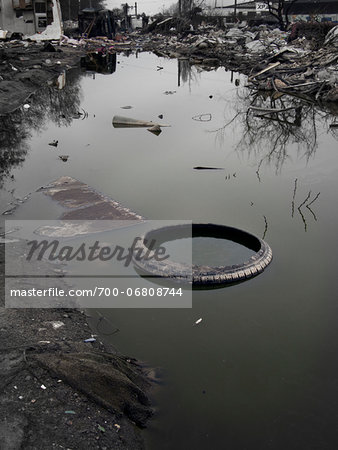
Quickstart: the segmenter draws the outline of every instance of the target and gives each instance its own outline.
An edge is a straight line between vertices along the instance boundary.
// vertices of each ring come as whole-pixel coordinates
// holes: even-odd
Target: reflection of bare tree
[[[308,224],[304,213],[302,209],[304,207],[308,208],[307,209],[311,214],[314,220],[317,221],[317,217],[313,210],[311,209],[311,205],[312,205],[316,202],[320,195],[320,191],[312,198],[311,199],[312,194],[310,190],[305,199],[301,202],[297,208],[299,214],[301,218],[304,225],[304,230],[307,231]],[[292,209],[291,211],[291,215],[292,219],[294,217],[295,209],[295,201],[298,188],[298,179],[296,178],[294,182],[294,186],[292,200],[291,205]]]
[[[227,123],[216,131],[219,139],[224,140],[225,130],[232,124],[236,129],[236,134],[241,136],[236,146],[237,150],[245,151],[256,158],[257,164],[257,172],[258,178],[260,169],[263,164],[273,164],[277,172],[281,170],[284,163],[295,149],[299,156],[309,159],[315,154],[317,147],[317,132],[318,124],[329,119],[326,114],[316,109],[315,105],[300,99],[278,93],[271,97],[257,93],[252,97],[248,97],[248,90],[239,92],[235,109],[236,115]]]
[[[39,90],[35,95],[30,98],[30,106],[29,110],[21,108],[10,114],[1,118],[0,133],[0,187],[4,179],[10,172],[11,168],[23,162],[29,148],[27,141],[32,135],[33,132],[39,130],[45,125],[47,121],[51,121],[55,123],[59,126],[69,126],[79,109],[81,97],[78,72],[77,74],[68,73],[66,86],[61,90],[52,86]]]
[[[181,82],[184,84],[188,82],[190,87],[192,82],[196,82],[198,77],[198,73],[197,72],[196,67],[192,66],[191,65],[188,59],[178,59],[178,86],[181,86]]]

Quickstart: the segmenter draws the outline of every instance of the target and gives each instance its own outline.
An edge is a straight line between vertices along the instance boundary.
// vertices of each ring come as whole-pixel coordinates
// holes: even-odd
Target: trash
[[[160,125],[157,124],[149,128],[146,129],[155,135],[159,136],[158,135],[162,132]]]
[[[116,423],[115,422],[114,427],[116,427],[118,431],[120,430],[121,426],[118,424]]]
[[[195,320],[195,325],[196,325],[202,322],[202,320],[204,319],[200,318],[196,321]]]
[[[132,109],[133,107],[129,105],[125,106],[122,106],[121,109]]]
[[[40,387],[41,387],[41,389],[45,390],[48,388],[46,386],[42,384]]]
[[[67,231],[64,226],[56,227],[41,227],[36,232],[41,235],[55,237],[75,236],[89,233],[107,231],[116,228],[119,222],[124,227],[126,221],[135,221],[136,224],[145,219],[124,206],[121,203],[98,192],[88,185],[68,176],[64,176],[38,190],[55,201],[62,207],[64,211],[60,217],[61,219],[74,221]],[[96,221],[97,217],[100,217],[101,221]]]
[[[212,117],[213,116],[209,113],[205,113],[207,114],[202,114],[192,117],[193,120],[197,121],[206,122],[211,121]]]
[[[49,42],[47,42],[43,47],[41,50],[41,52],[56,52],[56,50],[54,46]]]
[[[197,166],[192,169],[197,170],[224,170],[224,168],[214,167],[201,166]]]
[[[167,95],[172,95],[176,93],[176,91],[165,91],[164,94]]]
[[[61,90],[66,86],[66,73],[64,70],[58,77],[56,81],[56,85],[60,91]],[[58,61],[57,64],[59,63]]]
[[[280,65],[281,64],[279,61],[270,65],[266,68],[257,73],[256,74],[249,77],[248,80],[249,81],[264,73],[273,69]]]
[[[49,322],[52,326],[54,330],[56,330],[60,328],[65,325],[62,321],[52,321],[54,322]]]
[[[255,41],[253,41],[246,43],[246,49],[253,53],[260,53],[264,51],[265,49],[265,45],[261,42],[257,40]]]
[[[83,110],[82,110],[83,112],[78,111],[78,112],[71,117],[74,119],[78,119],[82,118],[82,120],[83,120],[89,117],[89,116],[88,112],[87,112]]]
[[[24,104],[23,107],[26,111],[27,110],[30,108],[30,105],[28,104]]]
[[[69,157],[69,155],[59,155],[59,157],[63,162],[67,162]]]
[[[21,394],[18,398],[21,400],[24,398]]]
[[[75,415],[76,413],[76,412],[72,410],[69,410],[65,411],[65,414],[71,414]]]
[[[157,116],[159,117],[157,118],[163,119],[164,115],[163,117],[163,114],[161,114]]]
[[[8,32],[9,31],[4,30],[0,30],[0,38],[1,40],[5,40],[7,36]]]
[[[83,341],[86,343],[96,342],[96,339],[92,337],[90,338],[88,338]]]
[[[98,427],[99,431],[104,432],[106,431],[105,428],[98,424]]]
[[[34,404],[36,401],[36,399],[32,399],[31,402],[32,403]]]
[[[48,145],[56,147],[58,146],[58,140],[53,140],[52,142],[48,143]]]
[[[168,127],[171,125],[166,125],[160,124],[162,125],[149,121],[144,121],[140,120],[116,115],[116,116],[113,117],[112,123],[115,129],[116,128],[123,128],[144,127],[152,127],[156,126],[161,127]]]
[[[332,45],[336,47],[338,47],[338,25],[337,25],[328,32],[325,39],[324,44],[325,46],[329,46]]]

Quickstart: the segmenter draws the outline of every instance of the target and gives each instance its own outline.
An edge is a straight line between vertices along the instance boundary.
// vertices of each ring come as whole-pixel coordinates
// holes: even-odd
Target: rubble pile
[[[210,25],[179,33],[173,27],[163,33],[156,32],[156,28],[151,34],[138,31],[116,35],[113,40],[103,37],[75,39],[63,36],[57,41],[46,43],[37,43],[25,41],[0,41],[0,115],[14,110],[46,80],[57,76],[64,70],[76,65],[85,53],[97,53],[103,55],[134,51],[151,51],[160,56],[174,58],[185,58],[193,65],[198,65],[207,70],[213,70],[219,66],[248,75],[252,87],[257,89],[288,93],[317,101],[338,101],[338,26],[333,27],[326,35],[323,45],[318,48],[318,40],[308,39],[300,33],[295,33],[295,26],[288,33],[277,29],[270,29],[265,25],[251,27],[238,25],[230,25],[224,30]],[[323,27],[318,31],[323,35]]]
[[[252,86],[262,90],[270,90],[308,97],[313,97],[317,100],[338,101],[338,26],[331,29],[328,33],[323,45],[319,50],[315,51],[316,43],[303,37],[297,38],[288,43],[290,32],[284,32],[278,29],[270,30],[263,25],[255,28],[246,28],[234,27],[224,31],[210,28],[197,35],[191,34],[185,37],[156,35],[143,42],[143,50],[152,50],[160,56],[179,57],[187,57],[192,64],[198,64],[206,68],[212,68],[221,65],[228,69],[248,74]]]

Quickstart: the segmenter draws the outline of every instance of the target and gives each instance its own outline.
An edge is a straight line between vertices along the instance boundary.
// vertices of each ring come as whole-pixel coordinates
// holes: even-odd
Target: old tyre
[[[134,257],[133,261],[137,268],[149,276],[165,278],[180,282],[191,284],[195,286],[222,285],[246,280],[255,276],[262,272],[268,266],[272,260],[272,251],[269,245],[263,240],[245,231],[236,228],[208,223],[206,224],[186,224],[163,227],[149,231],[142,238]],[[234,265],[218,266],[214,267],[197,265],[191,265],[170,260],[170,258],[163,261],[157,261],[154,259],[143,259],[144,254],[153,255],[147,246],[154,239],[157,246],[164,242],[179,239],[191,237],[209,237],[230,240],[246,247],[255,252],[248,260],[242,263]]]

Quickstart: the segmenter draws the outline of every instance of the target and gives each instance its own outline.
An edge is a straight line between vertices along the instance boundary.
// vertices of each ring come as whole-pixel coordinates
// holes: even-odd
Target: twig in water
[[[310,211],[313,216],[315,221],[317,221],[317,218],[315,214],[311,208],[307,205],[306,204],[306,208]]]
[[[265,215],[263,215],[263,216],[265,223],[265,227],[262,239],[264,240],[268,229],[268,224],[267,219]]]
[[[311,202],[307,205],[305,206],[308,207],[315,202],[318,198],[320,194],[320,191]]]
[[[300,215],[304,224],[304,229],[306,233],[307,230],[307,223],[303,214],[300,208],[298,208]]]
[[[300,210],[300,209],[309,199],[311,195],[311,191],[310,190],[305,200],[298,206],[298,210]]]
[[[294,187],[292,203],[292,219],[294,216],[294,212],[295,202],[295,198],[297,189],[297,185],[298,179],[296,178],[294,183]]]

